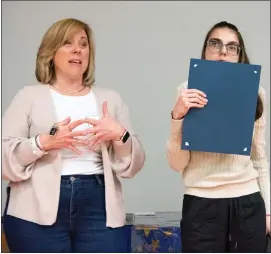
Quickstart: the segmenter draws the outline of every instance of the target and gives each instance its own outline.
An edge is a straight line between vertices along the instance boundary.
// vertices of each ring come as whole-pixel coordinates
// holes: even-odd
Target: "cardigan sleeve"
[[[117,93],[117,97],[118,105],[116,111],[116,119],[119,123],[123,125],[125,129],[129,131],[131,137],[124,143],[117,141],[113,141],[111,146],[109,148],[109,156],[111,164],[112,170],[119,176],[125,178],[130,178],[136,175],[142,168],[144,164],[145,160],[145,153],[141,143],[137,134],[133,130],[131,122],[127,105],[123,103],[123,101]]]
[[[11,103],[5,112],[3,117],[2,126],[2,179],[11,181],[16,182],[20,181],[25,180],[31,177],[35,161],[43,155],[43,153],[39,153],[33,154],[31,143],[31,137],[29,137],[29,117],[31,109],[31,99],[28,94],[26,88],[23,88],[16,94]]]

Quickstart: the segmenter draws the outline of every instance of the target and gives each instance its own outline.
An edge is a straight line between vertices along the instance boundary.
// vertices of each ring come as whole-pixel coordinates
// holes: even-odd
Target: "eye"
[[[68,40],[67,39],[64,43],[64,45],[70,44],[72,43]]]
[[[79,44],[81,48],[86,48],[88,45],[88,43],[85,39],[83,42],[82,40]]]
[[[209,46],[212,47],[216,48],[220,47],[220,43],[218,41],[212,40],[210,41],[209,42]]]
[[[228,50],[233,51],[237,51],[238,50],[238,46],[233,44],[228,44],[230,45],[227,45]]]

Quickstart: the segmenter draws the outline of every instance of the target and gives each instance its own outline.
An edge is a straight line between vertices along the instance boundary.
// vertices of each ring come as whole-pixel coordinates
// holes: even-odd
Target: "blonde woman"
[[[51,26],[44,36],[37,54],[36,65],[36,76],[39,84],[25,87],[19,91],[6,111],[3,119],[2,158],[2,178],[9,181],[8,196],[4,217],[4,227],[10,252],[125,252],[124,230],[125,216],[120,178],[132,178],[143,167],[145,156],[142,146],[130,123],[127,107],[115,91],[94,87],[94,75],[95,55],[92,30],[87,24],[75,19],[65,19],[57,22]]]

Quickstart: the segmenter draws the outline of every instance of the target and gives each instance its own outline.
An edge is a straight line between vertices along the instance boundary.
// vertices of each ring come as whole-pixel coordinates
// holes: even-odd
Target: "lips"
[[[68,61],[70,62],[68,63],[75,64],[82,64],[82,61],[78,59],[72,59]]]

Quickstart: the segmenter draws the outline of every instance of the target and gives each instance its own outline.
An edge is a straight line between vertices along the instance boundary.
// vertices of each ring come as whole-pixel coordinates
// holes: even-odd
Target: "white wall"
[[[165,155],[166,141],[169,131],[170,112],[176,96],[176,89],[179,83],[187,79],[189,63],[191,57],[199,58],[205,34],[212,25],[219,21],[226,20],[237,25],[241,31],[247,46],[247,50],[252,63],[263,65],[261,83],[266,88],[268,105],[270,105],[270,2],[249,1],[183,2],[179,1],[171,2],[164,1],[156,2],[129,2],[61,1],[31,1],[27,2],[19,1],[4,1],[2,5],[2,105],[4,111],[19,88],[25,85],[36,83],[34,73],[36,52],[43,35],[50,25],[61,18],[70,17],[81,19],[91,25],[95,33],[97,48],[96,73],[97,85],[105,86],[116,89],[122,96],[129,106],[135,129],[139,133],[147,155],[145,166],[142,172],[134,179],[124,181],[124,191],[127,211],[177,211],[181,209],[181,198],[184,190],[180,176],[169,168]],[[270,150],[269,131],[267,135],[268,155]],[[268,131],[270,128],[270,113],[268,108]],[[5,203],[4,183],[2,189],[3,193],[2,204]]]

